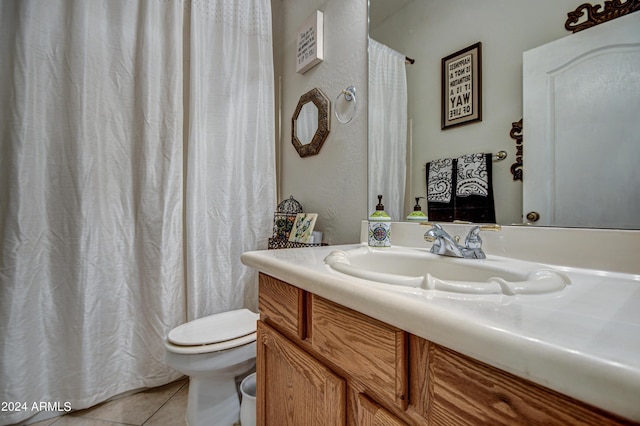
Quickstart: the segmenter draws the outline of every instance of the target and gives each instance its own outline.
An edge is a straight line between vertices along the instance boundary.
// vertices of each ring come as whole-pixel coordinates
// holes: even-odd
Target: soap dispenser
[[[374,212],[370,215],[368,223],[368,245],[374,247],[391,247],[391,218],[384,210],[384,206],[382,203],[382,195],[378,195],[378,203]]]
[[[406,219],[411,222],[425,222],[428,220],[427,216],[422,210],[419,200],[426,197],[415,197],[416,204],[413,209],[413,212],[408,215]]]

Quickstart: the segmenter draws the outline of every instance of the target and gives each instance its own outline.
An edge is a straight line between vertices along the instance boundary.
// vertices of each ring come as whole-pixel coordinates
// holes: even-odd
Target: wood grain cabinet
[[[635,424],[470,358],[276,279],[261,273],[259,281],[259,307],[261,319],[258,325],[257,366],[257,425],[297,426],[318,425],[380,426],[415,425],[596,425]]]
[[[307,353],[265,324],[258,323],[257,366],[257,377],[269,380],[258,380],[257,391],[260,401],[257,405],[257,415],[262,425],[287,426],[307,425],[312,426],[345,426],[346,399],[345,394],[345,380],[338,376]]]
[[[389,402],[403,411],[407,406],[407,367],[407,350],[406,343],[407,333],[401,330],[317,296],[310,294],[308,334],[307,338],[314,352],[343,372],[349,378],[365,386],[369,394]]]
[[[356,401],[357,424],[360,426],[401,426],[406,424],[403,421],[399,419],[364,394],[358,393]]]

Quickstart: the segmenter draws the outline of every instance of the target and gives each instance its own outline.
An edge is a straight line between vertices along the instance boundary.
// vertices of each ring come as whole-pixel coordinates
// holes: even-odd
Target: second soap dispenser
[[[406,219],[407,221],[414,222],[426,222],[428,219],[427,215],[422,211],[421,206],[419,202],[419,200],[425,198],[423,197],[415,197],[416,204],[414,207],[413,212],[408,215]]]

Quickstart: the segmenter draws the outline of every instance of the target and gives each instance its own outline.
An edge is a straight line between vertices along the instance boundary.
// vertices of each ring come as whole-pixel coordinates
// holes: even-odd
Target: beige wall
[[[413,119],[413,133],[412,196],[426,195],[424,163],[433,159],[457,156],[474,152],[494,152],[505,150],[509,155],[507,159],[493,164],[497,222],[502,223],[522,222],[522,185],[520,181],[514,182],[510,170],[511,164],[515,162],[515,145],[509,134],[511,123],[522,119],[522,52],[570,34],[564,27],[568,12],[575,9],[581,2],[574,0],[540,0],[533,2],[522,0],[487,0],[479,1],[457,0],[414,0],[399,13],[370,31],[373,38],[416,60],[416,64],[406,67],[409,86],[409,117]],[[482,42],[483,84],[483,121],[441,131],[441,58],[478,42]],[[526,153],[526,126],[525,122],[524,148]],[[411,197],[406,204],[413,204]]]
[[[293,196],[301,203],[305,211],[319,213],[316,229],[324,233],[324,241],[333,244],[359,242],[360,221],[367,216],[367,182],[367,112],[366,108],[367,76],[367,0],[330,0],[320,1],[298,0],[272,0],[273,17],[275,77],[281,85],[277,98],[280,109],[280,130],[278,146],[279,200]],[[301,95],[317,86],[331,101],[331,128],[329,136],[318,155],[301,158],[291,143],[291,118]],[[323,62],[303,74],[297,74],[295,68],[296,37],[298,28],[315,10],[321,10],[324,14],[325,53]],[[357,92],[357,110],[353,121],[346,125],[339,123],[333,115],[333,104],[338,94],[349,85],[355,85]]]

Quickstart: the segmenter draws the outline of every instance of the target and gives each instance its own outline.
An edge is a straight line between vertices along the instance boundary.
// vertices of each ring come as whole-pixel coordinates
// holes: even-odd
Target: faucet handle
[[[419,226],[424,227],[422,226],[427,227],[425,226],[431,227],[424,235],[424,240],[428,242],[435,242],[438,237],[434,233],[434,232],[445,233],[443,229],[440,224],[433,222],[420,222]]]
[[[468,242],[473,241],[477,241],[481,242],[482,241],[479,235],[480,231],[492,231],[496,232],[501,230],[501,225],[495,224],[486,224],[482,225],[477,225],[472,227],[469,231],[467,236],[465,240],[468,247]]]
[[[465,240],[465,246],[463,251],[466,258],[484,259],[487,257],[482,249],[482,240],[480,236],[480,231],[500,231],[502,226],[495,224],[486,224],[484,225],[477,225],[471,228]]]

